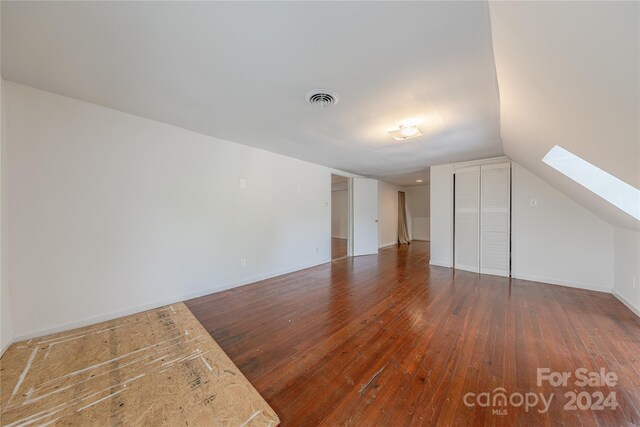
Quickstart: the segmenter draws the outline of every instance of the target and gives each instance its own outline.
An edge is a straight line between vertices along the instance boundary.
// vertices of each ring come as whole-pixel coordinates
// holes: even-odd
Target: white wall
[[[200,134],[146,119],[8,82],[2,95],[6,98],[2,162],[10,164],[10,170],[2,167],[3,203],[9,197],[7,218],[11,227],[3,229],[2,238],[8,243],[8,281],[10,285],[12,325],[16,339],[88,323],[203,294],[329,261],[330,257],[330,169]],[[247,268],[240,268],[240,258],[246,258]]]
[[[348,235],[348,190],[338,190],[336,191],[332,191],[331,211],[332,237],[334,238],[347,239]]]
[[[640,317],[640,233],[629,230],[616,228],[614,231],[614,286],[613,293]]]
[[[448,267],[453,267],[453,164],[447,164],[430,167],[430,264]]]
[[[411,223],[410,232],[411,238],[417,240],[430,240],[430,185],[422,185],[418,186],[406,187],[402,189],[405,193],[407,208],[408,222]]]
[[[512,276],[517,278],[611,292],[613,288],[613,227],[538,178],[519,164],[513,163],[512,184]],[[537,201],[537,206],[531,206],[531,199]]]
[[[378,197],[379,207],[378,211],[379,225],[379,246],[382,247],[397,244],[398,234],[398,195],[399,187],[379,180],[378,191]]]
[[[11,342],[12,333],[10,311],[9,296],[9,284],[7,276],[7,251],[5,239],[8,227],[7,216],[6,189],[8,181],[3,176],[7,172],[5,151],[6,149],[6,142],[5,107],[4,80],[0,80],[0,172],[0,214],[1,218],[0,223],[0,324],[0,356]]]

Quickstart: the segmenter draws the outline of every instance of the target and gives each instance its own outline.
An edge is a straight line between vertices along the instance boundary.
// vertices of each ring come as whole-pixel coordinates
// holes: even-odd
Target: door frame
[[[342,173],[335,171],[331,171],[330,176],[339,176],[347,180],[347,257],[353,257],[353,201],[352,197],[353,189],[353,180],[352,176]],[[332,207],[331,205],[332,201],[332,197],[330,197],[330,215],[332,220]],[[332,193],[332,188],[330,188],[330,193]]]

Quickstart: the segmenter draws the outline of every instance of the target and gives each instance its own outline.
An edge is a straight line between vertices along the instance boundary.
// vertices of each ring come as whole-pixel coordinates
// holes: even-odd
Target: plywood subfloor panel
[[[121,425],[258,426],[274,426],[280,423],[274,412],[186,307],[180,303],[87,327],[13,344],[0,360],[1,413],[0,424],[13,427],[20,425]]]

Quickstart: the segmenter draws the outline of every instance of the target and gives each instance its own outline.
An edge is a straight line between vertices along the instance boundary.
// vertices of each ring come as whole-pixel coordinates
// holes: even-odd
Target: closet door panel
[[[510,272],[510,164],[506,164],[482,165],[481,170],[481,191],[480,204],[481,208],[480,221],[480,273],[509,276]]]
[[[454,258],[455,268],[475,272],[479,272],[479,232],[480,200],[480,167],[476,166],[456,170],[455,175],[455,215]]]

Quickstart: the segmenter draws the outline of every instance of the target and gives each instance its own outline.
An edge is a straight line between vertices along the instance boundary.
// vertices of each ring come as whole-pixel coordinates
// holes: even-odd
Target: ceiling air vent
[[[323,108],[335,105],[338,101],[338,96],[333,93],[329,91],[323,90],[313,90],[308,93],[306,97],[307,101],[311,105],[319,105]]]

